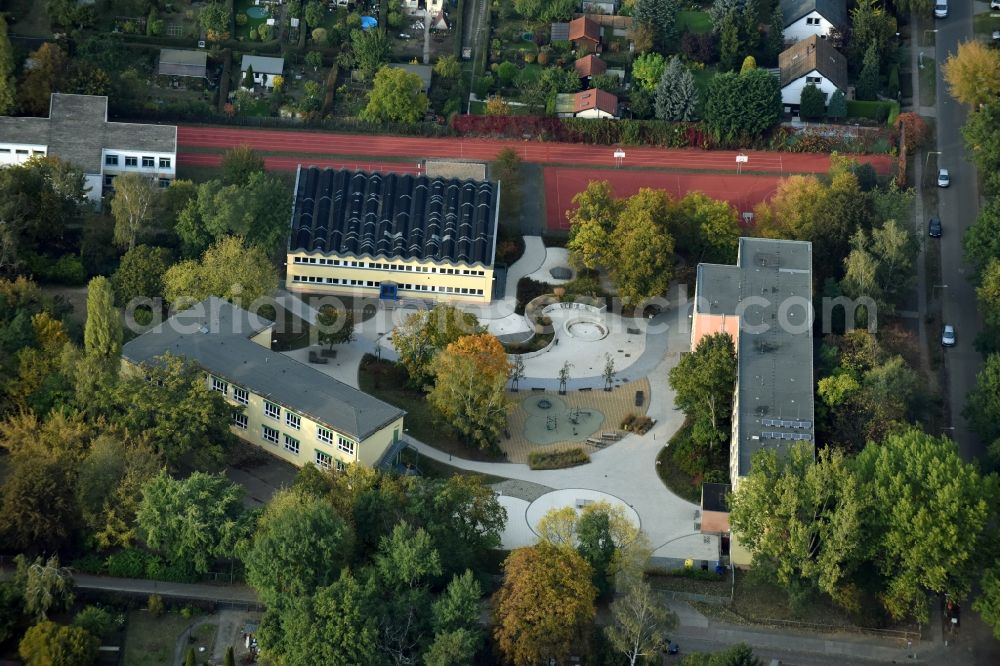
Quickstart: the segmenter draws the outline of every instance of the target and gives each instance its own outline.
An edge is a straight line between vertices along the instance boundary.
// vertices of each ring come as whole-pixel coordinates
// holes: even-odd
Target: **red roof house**
[[[590,54],[575,61],[574,66],[577,74],[579,78],[586,78],[604,73],[607,69],[607,64],[600,58],[594,54]]]
[[[598,89],[594,89],[579,92],[574,95],[573,115],[577,117],[590,118],[616,118],[618,114],[618,98],[614,94]]]
[[[586,17],[580,17],[570,22],[569,27],[569,37],[570,41],[579,42],[588,42],[595,46],[599,45],[601,41],[601,28],[596,22]]]

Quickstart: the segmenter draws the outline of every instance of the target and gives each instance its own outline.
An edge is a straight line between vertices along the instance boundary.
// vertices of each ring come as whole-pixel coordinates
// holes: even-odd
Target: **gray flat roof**
[[[33,143],[47,146],[48,154],[69,161],[90,174],[102,173],[102,150],[106,148],[158,152],[176,152],[176,126],[107,122],[107,96],[77,95],[54,93],[51,97],[49,118],[26,118],[0,117],[0,141],[15,143]]]
[[[737,266],[700,264],[697,277],[698,312],[735,315],[741,307],[740,334],[737,342],[739,426],[737,434],[739,477],[749,474],[752,456],[762,448],[783,452],[795,444],[815,445],[813,368],[811,243],[807,242],[744,237],[740,239]]]
[[[708,314],[734,314],[739,301],[742,271],[738,266],[714,264],[698,264],[696,278],[696,293],[705,297],[697,299],[695,304],[696,312]]]
[[[314,368],[266,348],[250,340],[251,336],[271,325],[221,298],[211,298],[175,315],[158,326],[124,345],[122,356],[135,364],[156,363],[158,358],[167,353],[191,360],[211,374],[247,389],[300,414],[362,441],[402,416],[405,412],[341,382]]]
[[[811,243],[800,241],[740,238],[738,265],[741,271],[740,295],[744,308],[738,345],[739,439],[739,476],[749,475],[752,456],[759,450],[770,449],[783,453],[795,444],[815,445],[813,368]]]

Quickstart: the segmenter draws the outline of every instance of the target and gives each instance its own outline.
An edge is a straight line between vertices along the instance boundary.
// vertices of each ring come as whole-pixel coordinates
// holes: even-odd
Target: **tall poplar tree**
[[[114,306],[114,295],[111,282],[102,275],[92,279],[88,286],[87,309],[87,317],[84,334],[85,350],[88,355],[110,360],[117,358],[121,350],[123,338],[122,324],[118,313]]]
[[[16,102],[15,87],[15,80],[13,75],[14,67],[11,45],[8,36],[7,24],[3,16],[0,16],[0,115],[8,115],[13,111]]]

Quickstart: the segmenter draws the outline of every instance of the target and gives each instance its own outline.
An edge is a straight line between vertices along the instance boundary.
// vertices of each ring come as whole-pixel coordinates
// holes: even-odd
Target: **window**
[[[820,84],[822,80],[822,77],[808,76],[806,77],[807,83],[808,84]]]
[[[262,426],[262,433],[263,439],[274,444],[278,444],[278,431],[265,425],[266,426]]]
[[[321,427],[317,427],[317,436],[318,440],[324,443],[329,444],[333,444],[333,433],[328,429]]]
[[[331,455],[315,449],[315,464],[319,467],[326,469],[330,469],[332,466],[333,459]]]
[[[224,395],[228,395],[228,384],[224,381],[218,378],[213,376],[212,379],[211,385],[212,390],[220,392]]]
[[[153,168],[155,164],[154,158],[149,156],[142,156],[142,168]]]
[[[109,175],[105,175],[104,178],[104,186],[107,187],[112,187],[113,185],[113,176]]]
[[[337,461],[336,459],[336,469],[338,472],[342,472],[346,470],[346,464],[342,461],[338,459]]]
[[[284,436],[284,448],[289,451],[298,456],[299,450],[299,442],[297,439],[293,438],[286,434]]]
[[[234,386],[233,389],[233,399],[237,402],[244,405],[249,405],[249,395],[247,390]]]
[[[268,401],[265,401],[264,406],[265,415],[270,418],[280,420],[280,407],[277,405]]]
[[[124,163],[126,167],[138,167],[138,158],[135,156],[125,156]]]
[[[28,155],[29,153],[30,152],[26,149],[15,149],[15,153],[18,155]]]
[[[235,426],[241,429],[246,430],[248,427],[248,418],[245,414],[238,412],[234,412],[234,422]]]
[[[161,157],[159,160],[159,168],[163,169],[167,169],[171,168],[171,158],[165,158]]]
[[[355,451],[355,444],[354,442],[343,437],[338,437],[338,449],[348,454],[353,456]]]
[[[168,188],[170,185],[171,180],[164,178],[160,178],[158,181],[158,186],[162,189]]]
[[[807,25],[816,26],[820,25],[820,18],[818,17],[807,17],[806,22]]]
[[[110,166],[118,166],[119,160],[117,155],[109,154],[105,156],[105,165]]]
[[[286,425],[296,430],[300,429],[301,420],[299,415],[293,413],[286,410]]]

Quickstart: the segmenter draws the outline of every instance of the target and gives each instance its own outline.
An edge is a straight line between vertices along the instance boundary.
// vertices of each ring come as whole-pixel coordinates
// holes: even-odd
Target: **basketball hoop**
[[[613,156],[616,162],[616,167],[620,167],[625,157],[625,152],[621,149],[614,151]]]
[[[737,154],[735,159],[737,168],[737,174],[741,173],[742,165],[748,163],[749,159],[748,155],[742,153]]]

